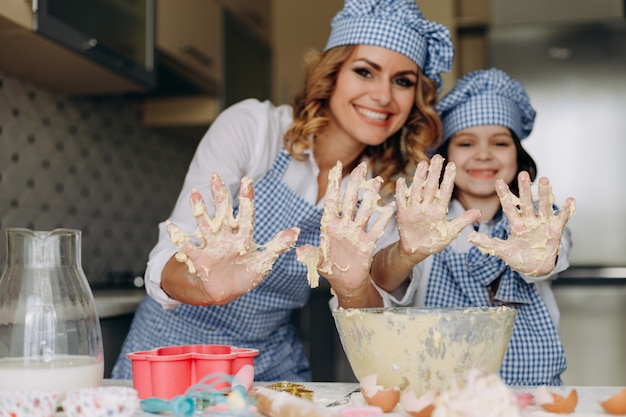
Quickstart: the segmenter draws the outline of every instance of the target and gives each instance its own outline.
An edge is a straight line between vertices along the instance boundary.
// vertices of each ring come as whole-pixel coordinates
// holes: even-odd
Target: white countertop
[[[362,396],[359,392],[351,394],[349,402],[345,405],[334,407],[325,406],[349,394],[358,387],[358,383],[309,382],[307,383],[299,383],[315,393],[313,403],[322,414],[316,414],[314,409],[308,416],[325,415],[339,415],[341,408],[366,406],[366,404]],[[600,407],[599,402],[620,391],[625,387],[609,386],[566,386],[562,387],[550,387],[551,391],[567,395],[573,388],[577,390],[579,399],[576,411],[568,416],[573,417],[611,417]],[[555,417],[555,414],[533,409],[529,412],[525,412],[522,416],[535,417]],[[402,409],[400,404],[390,413],[383,414],[387,417],[411,417]],[[120,380],[105,380],[103,385],[107,386],[114,385],[132,386],[132,381]],[[513,387],[513,391],[525,391],[534,393],[535,387]],[[135,415],[141,417],[158,416],[145,412],[140,412]],[[255,386],[264,387],[271,384],[270,382],[255,382]],[[171,413],[163,413],[159,415],[171,416]]]
[[[96,310],[100,319],[104,319],[134,313],[140,303],[146,295],[145,288],[129,288],[127,289],[97,289],[93,291],[94,298],[96,306]]]

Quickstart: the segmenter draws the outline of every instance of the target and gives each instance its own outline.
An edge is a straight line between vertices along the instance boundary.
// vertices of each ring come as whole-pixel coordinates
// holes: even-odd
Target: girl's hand
[[[497,256],[504,260],[510,267],[519,272],[531,276],[542,276],[551,272],[554,268],[560,247],[560,241],[566,225],[568,221],[575,212],[575,202],[573,198],[568,198],[559,212],[555,213],[553,208],[554,196],[548,178],[540,178],[538,184],[538,205],[536,211],[533,201],[530,178],[528,172],[522,172],[518,175],[519,193],[519,198],[512,194],[503,180],[496,181],[496,189],[504,213],[507,217],[510,225],[510,234],[507,240],[502,240],[490,237],[481,233],[473,232],[468,236],[468,241],[476,245],[482,252]]]
[[[329,173],[327,189],[325,195],[324,210],[321,222],[320,248],[307,245],[296,248],[297,259],[308,267],[308,278],[312,287],[316,287],[320,274],[328,280],[337,296],[345,299],[369,286],[370,267],[377,240],[381,236],[393,213],[394,204],[390,203],[381,208],[378,204],[380,197],[379,192],[382,182],[380,176],[366,181],[367,166],[364,161],[352,171],[342,202],[340,196],[342,165],[339,160],[336,165]],[[379,213],[369,230],[366,229],[373,212]],[[361,203],[357,209],[359,198]]]
[[[398,207],[397,216],[398,228],[400,236],[400,249],[406,255],[415,259],[415,264],[430,255],[442,251],[455,239],[466,226],[477,220],[480,216],[480,211],[476,209],[469,210],[449,222],[446,216],[453,190],[456,173],[456,167],[454,163],[448,163],[440,185],[440,180],[444,159],[441,155],[433,155],[430,165],[424,160],[419,163],[415,172],[411,186],[407,187],[404,178],[399,178],[396,185],[396,199]]]
[[[242,178],[239,195],[239,212],[237,218],[233,218],[233,211],[229,194],[221,177],[215,172],[211,179],[211,189],[215,207],[215,215],[213,219],[209,218],[204,200],[200,193],[193,189],[190,200],[193,214],[197,223],[196,236],[189,236],[173,223],[168,222],[167,227],[171,239],[179,251],[176,255],[177,260],[186,264],[190,273],[199,279],[209,299],[216,304],[226,304],[258,286],[270,270],[278,256],[294,246],[299,234],[299,228],[294,228],[282,231],[264,246],[256,245],[253,239],[254,209],[252,180],[247,177]]]

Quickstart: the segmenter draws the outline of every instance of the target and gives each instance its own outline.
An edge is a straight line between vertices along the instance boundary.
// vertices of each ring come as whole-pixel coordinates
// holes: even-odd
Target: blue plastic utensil
[[[252,367],[248,365],[244,365],[240,371],[234,376],[218,373],[207,375],[196,384],[187,389],[183,395],[179,395],[170,400],[166,400],[156,397],[151,397],[140,401],[140,408],[144,411],[151,413],[171,412],[177,417],[191,417],[195,415],[203,415],[202,409],[208,406],[223,403],[227,403],[226,395],[229,391],[236,392],[243,398],[246,398],[247,392],[252,384],[254,376]],[[225,413],[218,411],[209,414],[218,415],[248,415],[247,410],[241,410],[241,413],[234,414],[227,412]]]
[[[191,417],[195,412],[196,405],[195,404],[195,400],[191,397],[184,395],[179,395],[168,401],[160,398],[154,397],[148,398],[140,401],[140,406],[142,410],[151,413],[159,413],[169,411],[178,417]]]

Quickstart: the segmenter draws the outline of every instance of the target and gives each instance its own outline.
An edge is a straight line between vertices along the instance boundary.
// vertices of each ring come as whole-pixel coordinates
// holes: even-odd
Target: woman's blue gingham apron
[[[508,305],[518,310],[511,340],[500,370],[500,376],[508,385],[563,385],[559,375],[566,370],[565,354],[557,331],[546,307],[534,284],[527,283],[500,258],[483,254],[475,245],[466,253],[454,253],[450,247],[435,255],[424,305],[435,307],[458,306]],[[509,223],[504,215],[492,229],[491,236],[505,240],[509,234]],[[489,285],[497,278],[501,278],[492,302],[489,295]]]
[[[128,379],[132,377],[130,362],[125,356],[128,352],[148,350],[160,346],[188,344],[220,344],[259,349],[259,355],[255,359],[255,380],[264,381],[288,380],[293,381],[305,381],[310,379],[309,364],[296,329],[290,320],[292,311],[305,305],[311,290],[306,278],[306,267],[296,261],[295,250],[291,250],[278,257],[272,269],[260,285],[252,291],[223,306],[193,306],[184,304],[170,310],[165,310],[155,301],[146,296],[136,313],[132,325],[113,372],[113,379]],[[281,180],[291,157],[283,148],[270,170],[254,187],[255,219],[254,239],[257,244],[266,244],[277,232],[296,226],[301,230],[296,246],[307,244],[319,246],[320,224],[322,211],[304,200]]]

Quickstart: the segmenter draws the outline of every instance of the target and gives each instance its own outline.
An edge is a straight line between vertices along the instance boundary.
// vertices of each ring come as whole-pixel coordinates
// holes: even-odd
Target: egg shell
[[[413,417],[430,417],[435,407],[434,403],[439,394],[438,391],[434,390],[429,391],[418,399],[414,391],[413,390],[409,390],[402,393],[400,400],[400,402],[404,410]]]
[[[380,407],[383,411],[385,413],[389,412],[395,408],[400,398],[400,390],[396,387],[386,389],[382,386],[376,384],[377,374],[372,374],[361,378],[360,385],[362,394],[365,401],[369,406]]]
[[[567,397],[564,397],[560,395],[555,393],[550,393],[555,401],[551,403],[544,403],[540,406],[546,411],[559,414],[567,414],[572,413],[575,409],[578,403],[578,395],[576,390],[572,389]]]
[[[418,411],[405,411],[409,414],[414,417],[429,417],[431,416],[433,411],[434,411],[434,404],[432,404],[425,407]]]
[[[607,399],[607,400],[600,402],[600,404],[606,413],[614,415],[626,415],[626,388],[623,389]]]

